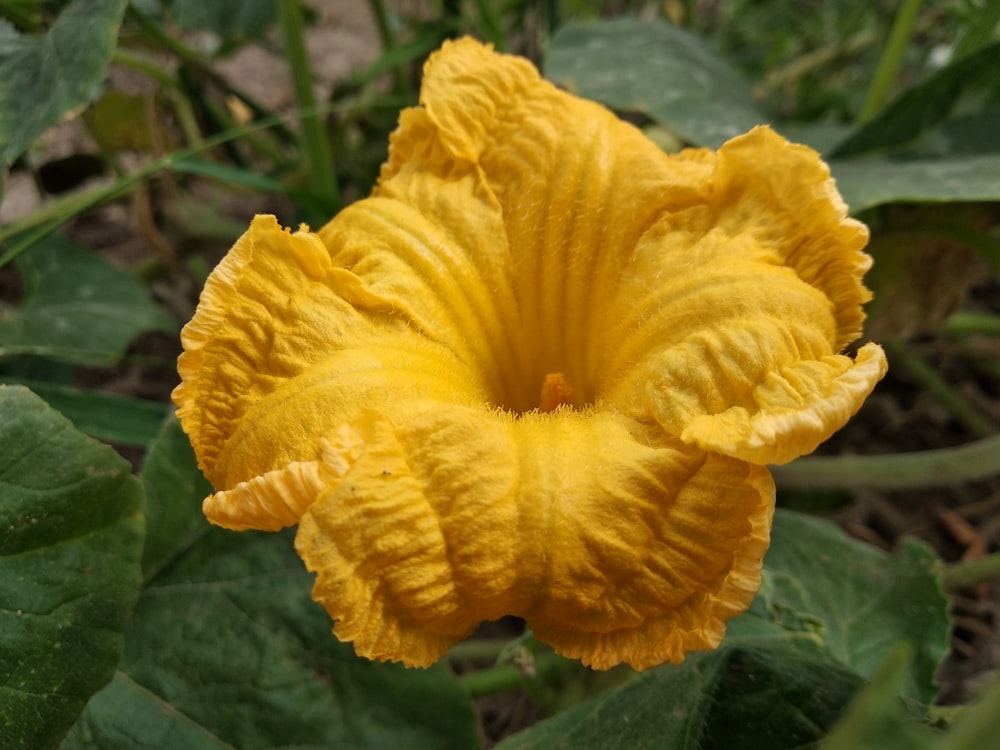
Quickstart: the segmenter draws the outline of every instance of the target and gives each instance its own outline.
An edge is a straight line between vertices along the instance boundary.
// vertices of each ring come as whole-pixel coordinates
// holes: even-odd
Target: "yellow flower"
[[[296,549],[316,578],[313,594],[335,620],[335,634],[365,656],[428,666],[483,621],[518,614],[555,650],[601,669],[625,662],[641,669],[719,645],[728,619],[746,609],[758,587],[774,503],[774,486],[766,466],[808,453],[849,419],[886,370],[881,348],[865,344],[853,360],[838,353],[861,333],[867,229],[850,218],[818,154],[760,127],[712,151],[690,150],[670,157],[604,108],[558,91],[525,62],[467,39],[447,44],[427,63],[419,107],[403,111],[374,195],[347,208],[318,233],[283,231],[272,216],[259,216],[208,280],[197,314],[184,330],[175,403],[203,470],[218,491],[203,504],[209,520],[226,528],[275,530],[298,523]]]

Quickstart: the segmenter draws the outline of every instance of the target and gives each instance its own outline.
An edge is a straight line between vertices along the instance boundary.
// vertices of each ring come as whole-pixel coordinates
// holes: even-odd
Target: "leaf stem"
[[[971,560],[946,565],[942,570],[942,584],[945,590],[951,592],[980,584],[1000,581],[1000,553],[994,553]]]
[[[465,673],[457,676],[457,681],[471,697],[476,698],[516,689],[521,686],[525,678],[515,666],[507,664]]]
[[[470,638],[452,647],[448,652],[448,660],[453,661],[460,661],[464,660],[475,661],[485,661],[494,662],[511,642],[511,638],[495,638],[491,639],[475,638]]]
[[[568,665],[573,663],[549,650],[541,650],[535,656],[535,674],[531,677],[524,674],[513,664],[504,664],[481,670],[465,673],[457,676],[457,681],[468,692],[471,697],[476,698],[522,688],[533,693],[532,688],[543,684],[557,675]]]
[[[932,367],[923,359],[901,342],[895,341],[884,344],[890,353],[891,361],[906,370],[909,375],[951,412],[953,416],[971,432],[979,437],[989,437],[997,431],[995,425],[957,391]]]
[[[978,313],[959,311],[952,314],[944,323],[943,327],[945,332],[958,335],[975,334],[984,334],[996,336],[1000,336],[1000,316],[983,313]]]
[[[784,466],[771,467],[778,486],[786,488],[864,488],[894,490],[911,488],[943,486],[983,479],[1000,473],[1000,435],[993,436],[957,447],[898,454],[870,456],[855,455],[806,457]]]
[[[809,52],[782,66],[769,71],[760,87],[764,90],[768,91],[794,83],[812,71],[830,63],[840,57],[856,53],[875,42],[876,34],[871,29],[866,29],[842,41],[838,41]]]
[[[305,42],[304,23],[299,0],[279,0],[279,14],[286,55],[291,69],[296,101],[298,106],[302,138],[314,189],[328,205],[328,209],[333,212],[338,208],[340,202],[325,125],[325,121],[317,107],[313,87],[313,82]]]
[[[93,207],[113,200],[127,193],[134,185],[160,171],[171,168],[175,163],[211,149],[223,143],[257,131],[275,127],[284,121],[279,116],[271,116],[206,139],[187,148],[175,151],[147,164],[133,173],[121,177],[110,185],[73,194],[43,206],[37,211],[14,224],[0,227],[0,241],[16,236],[17,240],[0,258],[0,268],[4,267],[33,245],[61,226],[69,218]]]
[[[170,170],[178,163],[208,151],[222,143],[261,131],[283,129],[292,116],[272,114],[224,132],[213,135],[189,146],[170,153],[118,179],[112,184],[95,188],[85,188],[44,203],[39,209],[11,224],[0,226],[0,245],[13,238],[17,239],[0,258],[0,268],[4,267],[33,245],[57,229],[71,217],[124,195],[135,184],[163,170]],[[410,103],[406,98],[385,97],[369,107],[385,107],[397,109]],[[354,105],[346,103],[324,108],[324,111],[339,112],[347,111]]]
[[[901,65],[904,52],[913,30],[921,4],[921,0],[902,0],[893,23],[887,43],[878,64],[864,104],[858,117],[858,122],[863,123],[873,119],[881,108],[887,97],[892,83]]]
[[[395,48],[396,42],[385,6],[384,0],[369,0],[369,5],[375,20],[384,53],[388,53]],[[393,91],[398,93],[404,91],[406,87],[406,83],[402,66],[398,64],[392,67]]]
[[[168,88],[178,88],[179,83],[176,77],[172,75],[156,64],[139,56],[126,51],[119,47],[114,52],[112,56],[112,62],[140,73]]]

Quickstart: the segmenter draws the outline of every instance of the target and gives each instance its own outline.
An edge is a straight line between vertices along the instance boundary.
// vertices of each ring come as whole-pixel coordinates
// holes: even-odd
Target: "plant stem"
[[[892,83],[901,65],[904,52],[912,33],[921,4],[921,0],[902,0],[893,23],[887,43],[878,64],[864,104],[858,117],[858,122],[863,123],[873,119],[880,110],[888,95]]]
[[[252,122],[206,138],[185,148],[179,149],[143,166],[135,172],[121,177],[112,184],[95,188],[85,188],[47,201],[35,211],[15,222],[0,227],[0,243],[16,238],[14,242],[0,258],[0,268],[5,267],[33,245],[57,229],[69,219],[85,211],[113,200],[125,194],[137,183],[159,172],[172,169],[177,163],[206,152],[227,141],[244,137],[260,131],[284,129],[290,116],[268,115]],[[397,109],[408,104],[409,100],[387,97],[369,106]],[[349,103],[329,108],[336,112],[348,111],[353,105]]]
[[[305,42],[304,24],[299,0],[279,0],[280,23],[285,46],[285,50],[291,69],[303,140],[314,189],[328,205],[329,211],[334,212],[339,206],[339,195],[324,121],[317,108]]]
[[[201,55],[168,34],[154,21],[135,7],[134,3],[129,3],[126,10],[128,17],[134,22],[145,39],[157,47],[171,53],[183,63],[207,79],[225,93],[237,97],[249,107],[257,117],[266,118],[274,117],[274,113],[269,111],[244,92],[231,85],[224,77],[215,71]],[[277,126],[273,126],[274,132],[287,141],[295,140],[282,121]]]
[[[900,489],[941,486],[983,479],[1000,473],[1000,435],[993,436],[957,447],[907,453],[870,456],[859,456],[805,457],[785,466],[772,467],[772,471],[779,487],[796,488],[845,488]]]
[[[959,335],[972,334],[984,334],[1000,336],[1000,316],[982,313],[959,311],[952,314],[944,323],[943,328],[946,333]]]
[[[16,235],[18,240],[0,257],[0,269],[9,264],[23,252],[55,230],[71,217],[96,206],[113,200],[127,193],[134,185],[160,171],[171,168],[175,163],[207,151],[225,142],[258,131],[276,127],[282,120],[275,115],[206,139],[187,148],[172,152],[144,166],[133,173],[120,177],[110,185],[69,195],[42,206],[39,210],[15,223],[0,228],[0,242]]]
[[[1000,581],[1000,553],[994,553],[975,559],[947,565],[942,569],[942,584],[945,590],[951,592],[980,584]]]
[[[853,54],[873,44],[876,40],[876,34],[871,30],[867,29],[857,33],[845,40],[832,43],[802,55],[781,67],[776,68],[768,72],[761,86],[764,91],[772,90],[795,82],[812,71],[832,62],[841,56]]]
[[[457,680],[464,690],[473,698],[504,692],[518,688],[525,679],[516,667],[512,665],[501,665],[482,670],[473,671],[458,675]]]
[[[535,655],[535,677],[529,677],[521,673],[516,666],[509,664],[500,665],[486,669],[458,675],[457,682],[474,698],[480,697],[522,688],[529,689],[531,685],[537,686],[543,684],[568,666],[574,663],[548,650],[542,650]]]
[[[119,47],[113,52],[112,62],[140,73],[169,88],[177,88],[179,84],[175,76],[170,74],[154,63],[126,51]]]
[[[448,660],[453,661],[469,660],[474,661],[487,661],[492,662],[496,660],[504,649],[511,643],[511,638],[498,638],[490,639],[470,638],[456,645],[448,651]]]
[[[384,54],[394,49],[397,44],[389,22],[388,15],[385,8],[384,0],[369,0],[369,5],[375,20]],[[392,69],[393,91],[398,93],[404,91],[407,86],[401,65],[395,65]]]
[[[997,431],[995,426],[946,381],[934,368],[899,341],[885,343],[893,364],[901,367],[925,389],[950,411],[955,418],[974,434],[980,437],[989,437]]]

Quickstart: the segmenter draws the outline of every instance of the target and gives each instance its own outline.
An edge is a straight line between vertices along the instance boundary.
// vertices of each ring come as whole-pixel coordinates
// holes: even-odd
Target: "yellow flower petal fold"
[[[316,578],[313,594],[335,620],[334,633],[367,657],[430,665],[483,621],[516,614],[558,651],[601,669],[625,662],[641,669],[719,645],[728,619],[746,609],[758,588],[775,496],[767,464],[785,462],[814,449],[854,413],[886,370],[882,349],[867,343],[853,359],[842,352],[859,334],[863,317],[866,228],[850,218],[819,155],[760,127],[711,151],[696,149],[668,156],[602,106],[568,95],[541,79],[530,63],[464,38],[447,44],[426,63],[420,106],[403,111],[376,189],[316,233],[284,231],[273,217],[258,217],[211,276],[194,319],[185,327],[175,402],[203,470],[217,491],[203,505],[208,520],[235,530],[298,526],[296,549]]]

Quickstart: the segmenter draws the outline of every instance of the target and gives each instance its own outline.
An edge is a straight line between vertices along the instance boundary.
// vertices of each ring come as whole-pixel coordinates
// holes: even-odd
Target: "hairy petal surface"
[[[714,160],[705,203],[662,215],[641,238],[621,283],[620,294],[603,335],[616,344],[608,358],[599,395],[630,414],[651,416],[669,433],[701,447],[757,463],[783,463],[812,450],[848,420],[886,372],[883,350],[870,344],[857,364],[838,352],[858,334],[863,316],[861,304],[870,297],[860,280],[871,259],[862,252],[868,230],[849,217],[817,153],[789,143],[764,127],[723,144]],[[774,164],[785,170],[775,177]]]
[[[601,669],[625,661],[639,668],[681,659],[689,649],[714,647],[722,638],[725,620],[747,607],[756,590],[773,507],[773,485],[765,469],[677,444],[649,445],[657,434],[629,420],[606,413],[553,412],[513,420],[503,414],[438,406],[400,426],[374,416],[359,429],[366,445],[352,466],[302,517],[296,544],[308,567],[318,573],[314,593],[336,621],[335,633],[366,656],[422,665],[432,663],[481,621],[519,614],[555,649]]]
[[[315,234],[283,231],[272,216],[260,216],[221,263],[205,287],[196,317],[181,332],[185,351],[178,364],[183,383],[173,393],[179,415],[207,477],[219,491],[243,487],[227,501],[247,505],[249,492],[276,498],[294,485],[314,487],[303,466],[290,470],[289,465],[320,460],[323,440],[366,410],[394,410],[405,413],[408,400],[430,398],[452,403],[481,403],[485,395],[479,377],[455,357],[453,352],[412,326],[412,316],[391,297],[371,288],[352,271],[332,265],[327,249]],[[216,516],[223,498],[207,506],[212,520],[242,529],[253,525],[237,521],[234,509]],[[288,501],[288,510],[274,510],[285,526],[307,500]],[[286,488],[266,486],[265,482],[293,483]],[[273,529],[274,519],[260,527]]]
[[[520,388],[502,395],[496,402],[519,412],[538,406],[538,391],[547,373],[563,372],[573,386],[576,406],[594,402],[606,352],[597,344],[614,345],[596,334],[608,319],[621,276],[641,235],[659,214],[703,202],[708,172],[703,159],[668,157],[637,130],[600,105],[568,95],[542,79],[528,61],[497,54],[471,39],[448,42],[427,64],[421,92],[421,108],[405,112],[380,180],[379,193],[397,191],[424,162],[417,158],[428,139],[435,143],[434,170],[440,161],[478,174],[477,197],[497,206],[502,222],[492,246],[502,246],[510,256],[508,274],[521,320],[505,334],[518,340],[519,356],[525,360]]]

